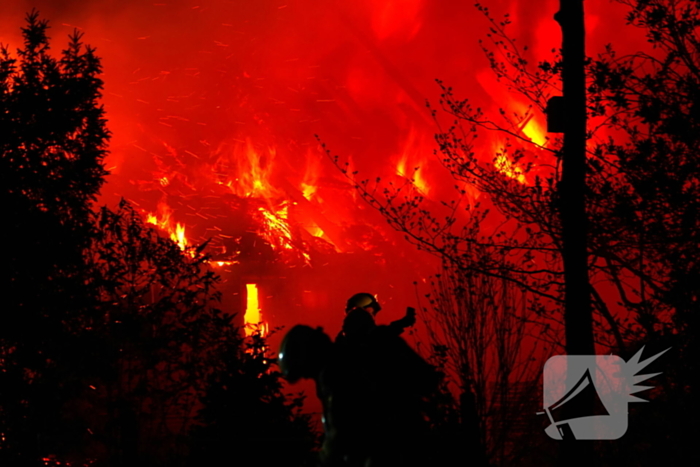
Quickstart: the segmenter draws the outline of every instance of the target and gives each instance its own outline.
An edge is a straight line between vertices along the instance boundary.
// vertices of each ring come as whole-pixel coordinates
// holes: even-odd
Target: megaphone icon
[[[549,406],[544,409],[551,423],[550,427],[554,426],[563,440],[577,439],[569,423],[571,420],[585,417],[600,416],[606,416],[610,415],[600,398],[591,377],[590,370],[587,368],[585,372],[574,386],[561,398]]]
[[[638,384],[661,373],[640,374],[645,367],[670,349],[665,350],[641,361],[643,347],[627,362],[615,355],[578,355],[549,357],[545,365],[543,375],[543,407],[550,422],[545,431],[551,438],[559,440],[590,440],[617,439],[625,434],[628,424],[628,402],[646,402],[633,394],[652,388]],[[569,376],[581,375],[572,388],[567,390]]]

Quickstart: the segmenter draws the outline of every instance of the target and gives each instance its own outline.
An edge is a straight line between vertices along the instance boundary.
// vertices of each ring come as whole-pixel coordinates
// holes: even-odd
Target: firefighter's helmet
[[[346,313],[358,308],[365,309],[369,307],[373,310],[372,313],[374,315],[381,310],[381,307],[374,296],[368,293],[358,293],[349,298],[347,302],[346,309]]]

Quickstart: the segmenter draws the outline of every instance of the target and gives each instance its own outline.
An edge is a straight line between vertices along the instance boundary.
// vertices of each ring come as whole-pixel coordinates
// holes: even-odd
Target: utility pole
[[[586,96],[584,63],[585,57],[583,0],[560,0],[560,11],[554,15],[562,30],[562,45],[563,65],[562,70],[563,98],[553,98],[548,105],[549,131],[564,132],[564,145],[561,152],[562,162],[562,176],[558,188],[558,202],[562,231],[562,254],[564,266],[565,290],[565,306],[564,310],[566,342],[566,352],[570,355],[594,355],[590,290],[587,259],[587,218],[585,204],[586,178]],[[558,119],[562,124],[556,125]]]
[[[565,347],[567,355],[594,355],[593,331],[587,256],[587,219],[585,202],[586,182],[586,119],[585,45],[584,12],[583,0],[560,0],[560,9],[554,17],[562,29],[562,75],[563,97],[554,97],[548,104],[548,131],[564,133],[564,144],[561,152],[562,162],[562,173],[558,188],[558,203],[562,232],[562,252],[565,285],[564,316],[566,343]],[[559,462],[561,466],[595,465],[593,447],[589,441],[578,441],[564,438]],[[571,374],[567,379],[569,385],[576,376]]]

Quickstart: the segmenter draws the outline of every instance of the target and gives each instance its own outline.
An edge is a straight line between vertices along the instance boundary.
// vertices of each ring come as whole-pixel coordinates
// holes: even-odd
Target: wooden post
[[[583,0],[560,0],[560,10],[554,17],[561,26],[563,39],[562,43],[563,63],[562,76],[565,112],[564,121],[564,140],[562,168],[562,176],[559,186],[559,208],[562,227],[562,236],[565,285],[565,306],[566,350],[569,355],[594,355],[591,305],[587,261],[587,219],[585,207],[586,173],[586,95],[584,62],[585,58]]]
[[[562,30],[562,46],[563,64],[562,73],[564,116],[563,128],[564,142],[562,153],[562,176],[558,188],[558,198],[562,232],[562,255],[564,268],[565,292],[564,317],[567,355],[594,355],[593,331],[587,256],[587,218],[585,204],[586,178],[586,106],[585,61],[585,37],[583,0],[560,0],[560,10],[554,15]],[[596,465],[592,442],[564,439],[559,462],[561,466],[584,465]],[[578,375],[570,375],[566,381],[573,381]]]

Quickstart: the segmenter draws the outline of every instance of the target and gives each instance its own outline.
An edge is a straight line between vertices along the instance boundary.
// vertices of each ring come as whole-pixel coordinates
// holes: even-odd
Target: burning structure
[[[386,222],[382,214],[364,205],[354,186],[379,173],[383,183],[440,209],[441,201],[462,197],[458,217],[471,215],[460,208],[479,200],[479,190],[435,169],[441,161],[433,156],[435,123],[424,107],[425,98],[438,102],[436,76],[448,84],[478,90],[473,104],[489,111],[503,108],[505,117],[517,113],[507,128],[514,139],[534,143],[516,159],[500,133],[477,145],[484,164],[498,171],[506,183],[536,192],[538,175],[556,167],[544,130],[544,118],[523,99],[499,86],[477,44],[480,28],[470,27],[481,19],[470,7],[447,7],[421,0],[398,2],[260,2],[246,4],[222,1],[118,2],[86,7],[81,1],[55,3],[38,2],[42,15],[51,18],[54,36],[77,29],[87,31],[86,41],[96,46],[104,61],[104,102],[113,135],[107,167],[111,173],[100,202],[111,203],[126,197],[148,221],[184,248],[204,245],[212,258],[210,265],[223,279],[223,308],[249,324],[261,322],[269,329],[304,321],[324,326],[330,333],[339,328],[345,298],[362,289],[377,293],[391,321],[414,299],[414,284],[433,274],[439,262],[409,246]],[[557,3],[551,0],[537,10],[525,2],[514,1],[502,6],[513,12],[507,21],[524,43],[533,44],[526,53],[529,60],[540,61],[560,40],[551,18]],[[30,4],[16,1],[6,11],[0,42],[18,43],[13,33]],[[602,14],[604,2],[588,1],[588,33],[605,30],[614,17]],[[325,158],[319,140],[347,159],[346,178]],[[620,48],[634,44],[642,35],[627,34],[616,39]],[[611,39],[589,34],[590,51]],[[603,295],[617,287],[624,296],[631,286],[607,283]]]
[[[78,29],[92,32],[88,41],[97,47],[105,66],[105,105],[113,137],[107,166],[111,173],[101,201],[114,204],[123,196],[181,246],[206,244],[208,253],[228,284],[226,309],[244,316],[246,285],[269,281],[272,276],[299,279],[296,299],[280,298],[279,286],[259,285],[263,315],[284,317],[297,307],[326,327],[337,328],[340,318],[328,319],[348,295],[360,290],[374,290],[391,311],[395,299],[398,316],[414,295],[412,284],[434,273],[438,262],[406,245],[379,214],[364,206],[349,182],[324,158],[314,134],[349,158],[348,170],[380,176],[435,202],[455,196],[432,154],[434,124],[424,107],[425,99],[436,96],[435,78],[482,88],[482,105],[493,106],[504,97],[477,46],[478,35],[459,39],[475,48],[456,54],[445,31],[467,32],[463,27],[480,19],[471,8],[447,9],[418,0],[379,5],[375,2],[329,2],[320,7],[313,2],[259,2],[254,6],[222,1],[193,2],[181,1],[88,8],[79,2],[35,5],[52,21],[54,35]],[[549,50],[557,33],[546,10],[533,11],[517,3],[510,6],[512,23],[534,44],[535,58]],[[540,145],[544,144],[543,117],[531,113],[516,131]],[[494,163],[503,172],[523,183],[526,175],[502,152]],[[16,1],[4,19],[16,25],[30,5]],[[509,94],[507,110],[527,114],[527,104]],[[2,42],[15,42],[13,27],[3,27]],[[291,319],[272,320],[271,327],[293,323]],[[272,306],[273,296],[285,305]],[[488,142],[489,151],[502,143]],[[595,12],[588,23],[596,27]]]

